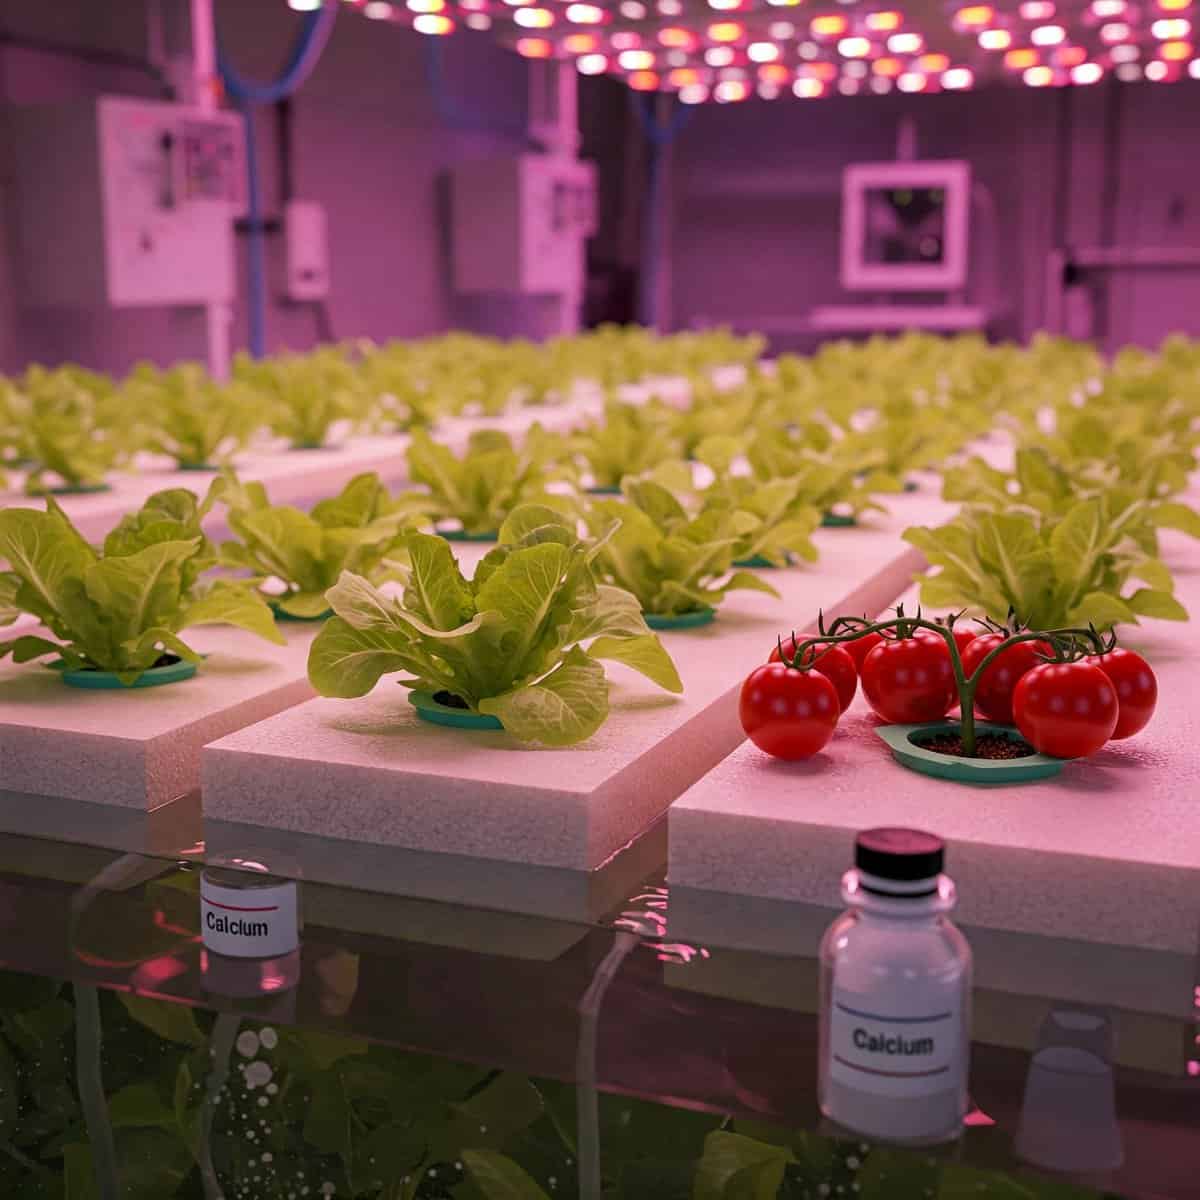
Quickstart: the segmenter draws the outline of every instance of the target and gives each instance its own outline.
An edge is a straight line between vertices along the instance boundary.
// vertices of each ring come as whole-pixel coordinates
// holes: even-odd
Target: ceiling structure
[[[398,22],[430,36],[445,36],[459,29],[491,31],[525,58],[573,60],[582,75],[614,75],[638,91],[675,93],[684,104],[795,96],[806,100],[835,95],[960,91],[1005,79],[1032,87],[1087,86],[1111,76],[1124,81],[1200,79],[1200,54],[1193,49],[1193,0],[1004,0],[1000,3],[863,0],[340,0],[367,19]],[[287,0],[300,11],[317,7],[321,0]]]

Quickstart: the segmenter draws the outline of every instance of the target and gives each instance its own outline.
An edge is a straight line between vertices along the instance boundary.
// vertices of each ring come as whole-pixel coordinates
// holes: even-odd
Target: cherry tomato
[[[840,712],[844,712],[852,701],[857,690],[858,674],[854,660],[842,645],[835,644],[822,647],[811,647],[805,651],[802,662],[806,665],[816,660],[814,669],[829,679],[834,686],[838,697]],[[784,652],[788,659],[794,658],[797,646],[792,636],[783,643]],[[781,661],[778,645],[772,650],[769,661]]]
[[[961,657],[968,645],[975,641],[978,635],[975,631],[956,626],[950,630],[954,639]],[[929,631],[920,631],[928,633]]]
[[[1117,725],[1111,736],[1113,740],[1128,738],[1141,731],[1149,722],[1155,710],[1157,698],[1157,681],[1152,669],[1142,656],[1126,648],[1116,648],[1106,654],[1088,657],[1085,661],[1094,665],[1108,676],[1116,690],[1119,708]]]
[[[935,720],[945,715],[957,697],[949,652],[943,639],[931,636],[881,640],[866,657],[861,672],[863,692],[873,710],[886,721],[892,723],[917,723]]]
[[[985,670],[975,691],[975,707],[980,714],[993,721],[1009,725],[1013,724],[1013,692],[1020,678],[1027,672],[1043,662],[1038,653],[1048,655],[1053,652],[1048,643],[1041,641],[1017,643],[1002,651]],[[962,654],[962,663],[965,676],[969,681],[984,658],[1007,640],[1005,634],[985,633],[973,638]]]
[[[861,676],[862,666],[869,652],[884,638],[877,632],[872,632],[856,640],[844,644],[845,649],[854,661],[857,671]]]
[[[1110,739],[1117,725],[1119,713],[1117,693],[1112,681],[1099,667],[1084,661],[1071,663],[1045,663],[1025,673],[1017,683],[1013,696],[1014,721],[1025,740],[1041,753],[1062,758],[1082,757],[1094,753]]]
[[[840,714],[837,692],[830,680],[815,670],[801,670],[789,667],[781,662],[772,662],[755,669],[744,682],[740,693],[739,714],[743,729],[756,746],[772,756],[788,760],[810,758],[824,747],[832,735]]]

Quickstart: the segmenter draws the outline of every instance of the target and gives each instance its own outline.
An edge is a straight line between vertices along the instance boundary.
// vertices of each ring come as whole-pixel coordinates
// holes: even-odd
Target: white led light
[[[1072,82],[1078,85],[1089,85],[1098,82],[1103,76],[1103,69],[1099,64],[1092,62],[1085,62],[1074,67],[1071,72]]]
[[[571,3],[565,10],[566,19],[570,22],[577,24],[600,24],[604,18],[604,10],[596,5],[581,3]]]
[[[656,59],[652,52],[643,50],[627,50],[618,55],[618,64],[623,70],[630,71],[647,70],[653,68]]]
[[[1119,16],[1127,10],[1127,0],[1092,0],[1091,11],[1094,16],[1104,19]]]
[[[1194,59],[1189,63],[1188,72],[1189,76],[1195,79],[1200,79],[1200,59]]]
[[[1047,20],[1055,15],[1055,4],[1048,0],[1026,0],[1019,7],[1020,16],[1027,20]]]
[[[1180,17],[1155,20],[1151,26],[1151,32],[1154,37],[1160,40],[1169,40],[1187,37],[1191,32],[1191,22]]]
[[[315,11],[321,7],[322,0],[288,0],[288,7],[294,11],[305,12]]]
[[[658,12],[664,16],[679,16],[683,11],[683,5],[681,0],[658,0],[657,7]]]
[[[644,5],[637,0],[624,0],[619,6],[620,15],[630,20],[641,20],[646,17],[647,11]]]
[[[1122,42],[1130,38],[1132,32],[1130,26],[1123,22],[1114,22],[1103,25],[1099,31],[1101,39],[1108,44]]]
[[[1115,46],[1110,52],[1110,56],[1114,63],[1119,63],[1136,62],[1140,57],[1141,54],[1139,46],[1129,44]]]
[[[1034,45],[1042,47],[1059,45],[1066,39],[1066,31],[1061,25],[1047,25],[1034,28],[1030,34],[1030,40]]]
[[[802,77],[795,80],[792,87],[793,93],[797,98],[807,99],[820,97],[824,91],[824,84],[819,80],[808,77]]]
[[[796,28],[793,23],[786,21],[778,21],[771,23],[768,27],[768,33],[771,38],[777,40],[787,40],[795,36]]]
[[[838,52],[845,58],[864,58],[871,52],[871,44],[868,38],[854,36],[840,39],[837,45]]]
[[[843,95],[856,95],[860,89],[860,83],[857,79],[842,77],[838,83],[838,91]]]
[[[492,25],[492,19],[488,14],[480,12],[473,12],[468,15],[465,20],[466,25],[471,29],[477,31],[485,31],[490,29]]]
[[[757,63],[773,62],[779,59],[781,55],[780,47],[771,42],[753,42],[747,48],[746,53],[750,61]]]
[[[579,73],[590,76],[603,74],[607,68],[607,58],[602,54],[593,53],[584,55],[577,59],[576,66]]]
[[[548,9],[534,8],[520,8],[513,15],[513,19],[516,24],[525,28],[546,28],[553,24],[554,20],[553,14]]]
[[[705,102],[709,96],[708,88],[702,84],[692,84],[681,88],[678,94],[679,99],[683,104],[693,105]]]
[[[918,72],[907,72],[900,75],[896,82],[900,91],[908,93],[916,93],[924,90],[927,82],[925,75]]]
[[[947,90],[962,90],[969,89],[974,81],[974,76],[970,69],[965,67],[957,67],[945,71],[941,77],[941,86]]]
[[[392,6],[384,0],[371,0],[364,7],[362,11],[365,17],[375,20],[386,20],[392,16]]]
[[[734,60],[735,55],[733,49],[727,46],[720,46],[707,49],[704,56],[706,64],[715,67],[722,67],[731,64]]]
[[[436,36],[450,34],[454,28],[454,22],[448,17],[441,15],[427,13],[416,16],[413,22],[413,27],[416,32],[426,35]]]
[[[1156,60],[1147,64],[1145,68],[1145,74],[1146,78],[1152,81],[1157,82],[1165,80],[1168,76],[1169,70],[1166,63]]]
[[[923,49],[924,41],[920,34],[911,32],[893,34],[888,40],[888,49],[895,54],[913,54],[918,53]]]

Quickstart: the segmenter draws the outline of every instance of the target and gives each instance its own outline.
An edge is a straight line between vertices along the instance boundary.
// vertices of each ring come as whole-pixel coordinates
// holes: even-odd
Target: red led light
[[[1181,11],[1185,10],[1190,7],[1192,0],[1158,0],[1158,6],[1161,10],[1170,12]]]
[[[1159,51],[1160,55],[1163,60],[1174,62],[1184,61],[1190,58],[1192,54],[1192,45],[1186,41],[1171,41],[1161,44]]]
[[[828,62],[814,62],[807,65],[805,69],[810,76],[825,82],[830,82],[838,76],[838,69],[835,64]]]
[[[667,26],[658,31],[657,38],[661,45],[668,48],[685,49],[691,49],[696,45],[698,40],[692,32],[680,27]]]
[[[553,53],[553,45],[544,38],[519,38],[514,45],[520,56],[536,59],[549,59]]]
[[[955,15],[955,23],[966,30],[976,30],[986,28],[993,20],[995,16],[995,9],[990,5],[973,5],[960,9]]]
[[[668,82],[673,86],[681,88],[698,83],[700,79],[700,72],[693,68],[678,68],[671,71],[668,76]]]
[[[580,55],[590,53],[598,47],[598,38],[592,34],[571,34],[564,38],[561,43],[564,50],[571,54]]]
[[[627,84],[636,91],[652,91],[657,89],[659,84],[659,77],[656,72],[648,70],[634,72],[627,77]]]
[[[928,53],[920,56],[916,63],[922,71],[929,73],[936,73],[944,71],[949,67],[950,61],[947,55],[939,53]]]
[[[897,78],[903,71],[903,64],[898,58],[890,57],[886,57],[876,60],[872,65],[872,70],[877,75],[890,78]]]
[[[757,72],[759,80],[765,83],[782,85],[788,83],[791,77],[791,70],[785,65],[778,63],[768,63],[759,67]]]
[[[1039,61],[1039,54],[1037,50],[1030,48],[1018,48],[1009,50],[1004,57],[1004,65],[1008,68],[1014,70],[1024,70],[1036,66]]]

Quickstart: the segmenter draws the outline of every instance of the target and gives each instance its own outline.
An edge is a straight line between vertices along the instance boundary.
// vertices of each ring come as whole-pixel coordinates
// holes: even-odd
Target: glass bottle
[[[959,1136],[968,1105],[967,1081],[970,1038],[971,955],[969,944],[947,916],[957,901],[953,882],[943,874],[944,844],[936,835],[905,829],[874,829],[857,835],[854,867],[842,879],[842,895],[849,909],[831,924],[821,943],[820,1108],[828,1120],[861,1136],[928,1146]]]

